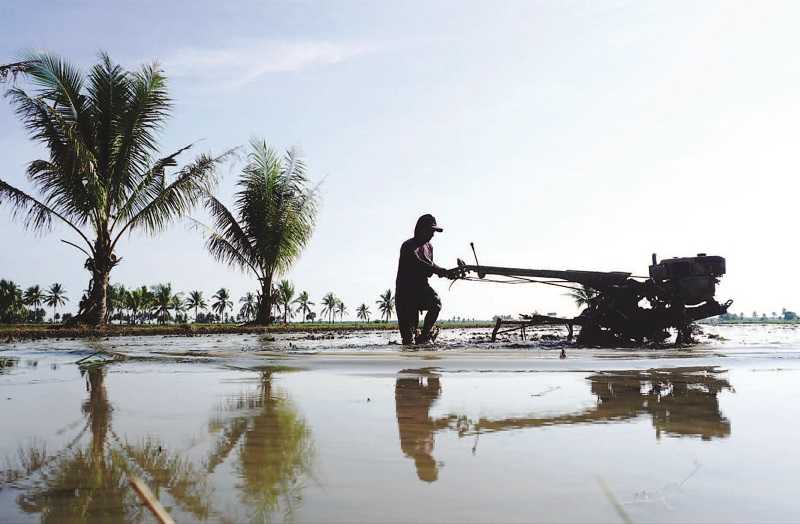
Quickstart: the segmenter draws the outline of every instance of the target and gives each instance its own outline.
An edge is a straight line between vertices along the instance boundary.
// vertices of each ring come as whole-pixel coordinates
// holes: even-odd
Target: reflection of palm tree
[[[272,382],[272,371],[267,370],[262,373],[261,384],[256,394],[251,394],[236,398],[234,402],[227,405],[225,409],[243,411],[243,415],[233,418],[222,426],[222,432],[206,461],[208,472],[213,471],[234,449],[238,449],[238,462],[236,469],[243,479],[242,500],[254,510],[253,521],[268,521],[270,515],[279,511],[284,515],[291,515],[300,499],[302,477],[309,474],[314,453],[309,429],[285,394],[274,388]],[[254,415],[247,412],[254,409],[258,411]]]
[[[429,412],[441,393],[441,388],[438,375],[427,369],[403,370],[396,380],[395,394],[396,404],[396,413],[402,453],[414,460],[419,480],[433,482],[438,479],[438,466],[432,454],[434,443],[434,435],[437,430],[448,427],[452,417],[446,417],[439,419],[431,419]]]
[[[41,468],[42,478],[33,488],[17,499],[20,509],[27,513],[40,513],[42,522],[136,521],[142,520],[141,505],[126,481],[130,474],[144,474],[156,493],[163,487],[180,507],[198,519],[208,518],[210,492],[205,477],[180,456],[169,453],[157,440],[147,440],[137,446],[121,440],[114,434],[111,424],[113,409],[107,395],[104,367],[96,366],[86,370],[88,395],[82,407],[92,439],[87,447],[74,447],[82,436],[83,432],[61,452],[51,458],[47,468]]]

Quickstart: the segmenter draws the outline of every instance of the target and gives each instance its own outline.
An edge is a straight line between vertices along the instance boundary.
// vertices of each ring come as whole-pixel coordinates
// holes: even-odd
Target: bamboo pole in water
[[[154,515],[161,524],[175,524],[175,522],[151,491],[147,485],[139,478],[134,476],[129,476],[129,482],[137,493],[142,501]]]

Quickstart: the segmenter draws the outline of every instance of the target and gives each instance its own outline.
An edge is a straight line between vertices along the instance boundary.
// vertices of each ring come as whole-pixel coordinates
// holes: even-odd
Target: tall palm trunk
[[[261,298],[256,316],[255,323],[258,324],[271,324],[271,315],[273,306],[271,293],[272,287],[272,277],[262,280]]]
[[[110,233],[100,230],[94,245],[94,257],[88,259],[85,266],[92,274],[92,279],[86,309],[81,312],[76,320],[94,325],[100,325],[105,323],[107,319],[107,306],[109,279],[111,270],[119,263],[117,257],[113,254]]]

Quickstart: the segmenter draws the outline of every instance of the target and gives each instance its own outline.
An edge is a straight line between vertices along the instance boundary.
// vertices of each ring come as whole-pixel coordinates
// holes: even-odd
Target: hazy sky
[[[736,299],[732,311],[800,309],[798,222],[800,111],[800,3],[734,1],[372,2],[161,2],[12,1],[0,3],[0,62],[12,61],[27,50],[46,49],[88,67],[101,49],[130,69],[157,59],[169,77],[176,108],[161,141],[165,153],[202,138],[198,151],[218,152],[260,136],[278,148],[301,147],[315,181],[322,180],[323,206],[312,242],[288,277],[317,300],[330,290],[342,298],[352,313],[361,301],[373,306],[380,292],[394,285],[399,244],[411,235],[416,216],[432,212],[446,231],[434,239],[436,262],[447,267],[470,255],[469,242],[475,241],[481,263],[533,268],[615,270],[646,274],[652,251],[665,258],[703,252],[725,256],[729,265],[717,297]],[[236,297],[257,287],[253,278],[214,262],[205,252],[200,235],[178,224],[157,238],[133,236],[117,250],[123,259],[111,278],[128,286],[170,281],[180,290],[230,288]],[[39,238],[12,221],[6,208],[0,210],[0,275],[23,286],[64,282],[74,307],[88,280],[81,253],[57,241],[70,235],[60,230]],[[448,281],[431,278],[444,303],[443,316],[485,317],[534,311],[573,314],[575,307],[555,288],[458,282],[448,292]],[[23,173],[27,162],[46,153],[29,140],[6,100],[0,100],[0,178],[29,189]],[[225,167],[219,194],[229,204],[238,166]]]

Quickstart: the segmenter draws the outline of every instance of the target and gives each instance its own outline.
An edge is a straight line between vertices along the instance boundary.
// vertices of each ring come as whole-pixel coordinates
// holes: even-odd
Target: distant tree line
[[[121,284],[110,285],[106,297],[106,322],[134,325],[141,324],[244,322],[254,322],[263,303],[263,298],[260,291],[246,293],[238,299],[237,308],[228,289],[220,288],[207,299],[203,291],[176,292],[170,282],[148,286],[142,286],[129,289]],[[52,308],[51,322],[66,321],[73,317],[71,313],[60,314],[57,310],[70,301],[62,285],[54,282],[46,291],[37,286],[32,286],[23,291],[15,282],[3,279],[0,283],[0,323],[41,323],[47,320],[45,307]],[[306,290],[296,294],[294,284],[285,278],[272,287],[270,294],[270,321],[287,323],[298,317],[305,323],[320,320],[331,322],[343,321],[349,309],[332,291],[323,296],[318,313],[314,308],[315,304]],[[393,291],[387,289],[376,302],[382,320],[389,322],[395,309]],[[369,322],[372,315],[370,308],[365,302],[356,308],[356,317],[363,322]],[[88,292],[84,292],[80,302],[88,300]]]
[[[724,321],[764,321],[773,320],[796,321],[800,318],[796,312],[783,308],[782,308],[781,313],[773,312],[769,315],[765,312],[759,314],[757,311],[753,311],[750,316],[745,316],[744,312],[736,313],[728,313],[720,315],[718,318]]]

